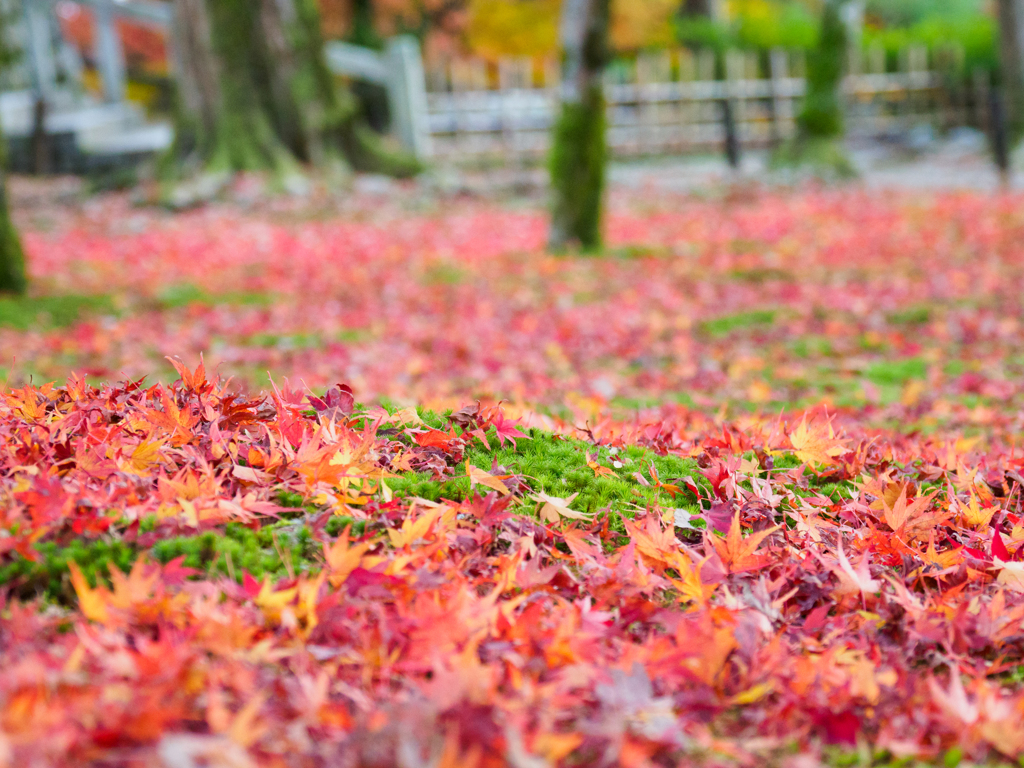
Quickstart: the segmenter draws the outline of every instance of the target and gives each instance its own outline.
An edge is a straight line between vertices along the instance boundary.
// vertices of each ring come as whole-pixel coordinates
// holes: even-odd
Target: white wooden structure
[[[794,135],[799,104],[805,92],[803,53],[778,50],[763,60],[755,53],[732,51],[725,56],[726,79],[717,79],[714,54],[677,50],[646,54],[610,66],[606,83],[610,147],[617,156],[670,154],[718,150],[725,142],[722,101],[731,101],[742,146],[766,146]],[[496,65],[476,59],[441,62],[428,70],[428,113],[435,158],[454,161],[537,159],[546,153],[558,99],[558,69],[553,62],[519,59],[498,61]],[[969,102],[986,109],[987,74],[976,79],[976,94],[956,93],[947,75],[962,55],[953,50],[941,52],[930,62],[927,50],[915,48],[903,52],[899,72],[886,72],[885,51],[877,50],[852,58],[844,85],[848,134],[854,138],[885,139],[926,123],[946,127],[987,122],[984,110],[965,114]]]
[[[80,84],[82,63],[66,62],[75,55],[58,35],[54,7],[69,0],[0,0],[0,11],[20,12],[20,24],[15,27],[16,42],[22,50],[22,89],[0,94],[0,118],[8,140],[24,140],[37,129],[37,104],[45,104],[43,127],[47,135],[72,135],[70,156],[58,161],[54,170],[65,171],[76,170],[82,159],[142,155],[163,150],[174,140],[169,124],[147,124],[140,108],[125,101],[127,77],[122,43],[115,28],[118,17],[153,26],[168,34],[173,22],[173,4],[151,0],[73,0],[92,9],[95,26],[94,56],[103,93],[99,102],[83,93]],[[405,36],[390,39],[383,53],[338,42],[328,43],[325,50],[329,65],[336,74],[379,83],[387,88],[395,133],[405,147],[423,160],[432,154],[427,120],[425,79],[418,42],[413,38]]]

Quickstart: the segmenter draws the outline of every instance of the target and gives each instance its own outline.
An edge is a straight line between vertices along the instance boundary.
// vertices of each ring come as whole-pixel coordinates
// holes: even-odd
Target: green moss
[[[549,163],[553,198],[551,245],[557,250],[575,242],[588,252],[600,249],[602,242],[601,229],[607,155],[605,101],[600,87],[593,87],[585,94],[581,104],[565,103],[554,130],[553,146]]]
[[[907,308],[887,315],[887,321],[892,324],[897,325],[922,325],[928,323],[932,317],[932,308],[924,305]]]
[[[740,329],[774,324],[777,314],[776,310],[755,310],[713,319],[702,323],[701,327],[704,332],[712,336],[725,336]]]
[[[53,542],[38,543],[34,548],[38,553],[38,560],[34,562],[18,555],[0,568],[0,587],[11,589],[20,596],[28,598],[42,596],[60,602],[65,602],[74,596],[68,580],[70,562],[76,562],[92,586],[109,573],[108,564],[113,563],[123,571],[129,570],[138,556],[135,548],[116,539],[110,540],[105,539],[97,541],[74,540],[64,548]]]
[[[159,541],[147,551],[117,538],[107,537],[97,540],[74,540],[63,546],[53,542],[43,542],[34,546],[39,559],[31,561],[19,555],[0,567],[0,588],[8,588],[24,598],[41,597],[61,603],[72,601],[75,597],[69,581],[69,562],[76,562],[91,585],[107,581],[111,564],[126,573],[142,554],[164,565],[178,557],[184,556],[184,565],[206,575],[232,575],[239,580],[245,570],[258,579],[268,575],[276,579],[284,578],[291,573],[313,572],[320,568],[321,545],[314,540],[308,528],[296,522],[282,521],[255,531],[236,523],[230,523],[222,530],[209,531],[198,535],[173,537]],[[329,535],[335,536],[350,524],[357,535],[362,535],[366,522],[355,522],[348,518],[334,518],[325,526]]]
[[[319,568],[315,558],[319,549],[307,528],[288,523],[267,526],[255,531],[235,523],[228,523],[223,533],[209,532],[197,536],[166,539],[155,544],[151,551],[152,558],[164,564],[184,555],[183,566],[199,570],[208,575],[215,574],[233,576],[240,580],[244,570],[259,580],[266,575],[278,580],[292,573],[310,572]]]
[[[856,178],[858,174],[839,138],[812,136],[800,136],[785,144],[773,153],[770,162],[771,168],[776,171],[801,171],[827,181],[841,181]]]
[[[224,304],[242,306],[271,306],[277,298],[272,294],[252,292],[231,292],[219,294],[212,294],[202,288],[191,283],[174,283],[161,289],[155,298],[161,309],[172,309],[190,306],[195,304],[209,306]]]
[[[865,377],[876,385],[902,385],[911,380],[924,380],[927,375],[927,362],[921,358],[909,358],[901,360],[881,361],[871,364],[864,373]]]
[[[8,327],[23,330],[40,327],[53,328],[67,327],[75,323],[85,314],[108,314],[114,311],[113,301],[109,296],[65,294],[50,296],[10,296],[0,297],[0,327]]]
[[[795,339],[791,344],[791,350],[795,356],[805,359],[823,357],[831,357],[835,355],[835,350],[830,338],[823,336],[805,336]]]
[[[443,482],[435,481],[426,473],[412,473],[386,480],[396,495],[420,497],[435,501],[442,498],[461,500],[469,495],[470,487],[466,471],[466,462],[489,472],[495,463],[508,474],[522,476],[533,491],[563,498],[578,494],[571,507],[584,512],[596,512],[608,509],[621,513],[653,505],[685,507],[697,512],[696,498],[677,481],[688,476],[706,485],[694,461],[674,456],[660,456],[649,450],[634,446],[616,452],[578,440],[562,439],[540,432],[533,432],[532,440],[518,439],[516,448],[510,445],[490,451],[476,441],[468,450],[464,461],[456,469],[454,478]],[[648,481],[652,480],[650,469],[652,462],[662,483],[681,485],[681,491],[674,500],[665,490],[643,485],[634,477],[634,473],[641,473]],[[587,461],[588,454],[601,465],[616,472],[615,476],[596,476]],[[492,447],[498,443],[491,432]]]

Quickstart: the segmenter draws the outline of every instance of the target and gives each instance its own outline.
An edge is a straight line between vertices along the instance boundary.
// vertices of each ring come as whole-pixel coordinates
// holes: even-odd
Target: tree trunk
[[[561,112],[554,131],[550,168],[553,197],[550,243],[552,248],[559,249],[575,241],[587,250],[600,248],[607,151],[605,134],[606,120],[602,75],[609,58],[610,0],[563,0],[560,34],[563,60],[563,79],[561,89]]]
[[[804,139],[827,139],[841,137],[844,132],[841,99],[841,86],[848,45],[848,31],[842,15],[843,0],[825,0],[819,43],[807,60],[807,91],[803,109],[799,117],[800,136]]]
[[[293,172],[301,162],[321,166],[345,159],[356,169],[410,176],[419,169],[414,159],[386,150],[368,128],[359,121],[356,103],[349,92],[339,89],[326,65],[316,0],[176,0],[175,47],[179,77],[179,98],[176,141],[169,158],[174,173],[204,172],[222,176],[238,171]]]
[[[1002,78],[1007,119],[1011,134],[1016,141],[1024,135],[1024,0],[999,0],[999,17]]]
[[[705,17],[713,19],[717,17],[715,0],[684,0],[680,10],[681,15],[685,17]]]
[[[20,294],[25,292],[27,285],[24,257],[20,241],[9,216],[6,188],[6,161],[3,137],[0,133],[0,292]]]

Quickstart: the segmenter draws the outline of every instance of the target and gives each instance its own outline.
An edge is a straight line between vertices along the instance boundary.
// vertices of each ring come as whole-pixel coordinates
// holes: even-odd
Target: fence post
[[[1010,177],[1010,151],[1007,119],[1002,91],[1000,88],[991,88],[989,95],[989,103],[992,149],[995,162],[999,173],[1001,185],[1004,189],[1009,187]]]
[[[788,76],[788,54],[784,49],[775,48],[770,52],[769,67],[771,96],[770,97],[771,119],[771,142],[776,148],[787,138],[786,133],[783,129],[783,97],[782,92],[783,82]]]
[[[117,32],[113,0],[95,0],[93,7],[95,15],[95,37],[94,52],[101,77],[104,100],[109,103],[118,103],[124,99],[126,82],[125,62],[121,42]]]
[[[977,126],[983,131],[988,133],[990,128],[990,106],[989,97],[991,77],[988,71],[981,67],[976,67],[972,73],[973,103]]]
[[[725,134],[724,147],[727,161],[733,170],[737,170],[740,166],[740,145],[734,111],[734,103],[728,96],[721,101]]]
[[[429,117],[425,76],[422,58],[417,40],[413,36],[404,35],[388,40],[386,53],[389,102],[392,117],[402,144],[419,159],[427,159],[432,153],[429,128]]]
[[[49,4],[38,0],[22,0],[33,86],[38,98],[47,99],[51,98],[56,89],[57,74],[56,63],[52,45],[50,10]]]

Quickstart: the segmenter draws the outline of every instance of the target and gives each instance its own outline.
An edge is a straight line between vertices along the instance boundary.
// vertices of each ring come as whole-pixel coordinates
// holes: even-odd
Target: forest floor
[[[347,195],[268,196],[255,179],[240,181],[228,202],[181,214],[133,206],[131,192],[83,199],[75,182],[16,180],[11,189],[34,283],[27,299],[0,298],[0,496],[0,581],[7,593],[0,617],[0,764],[194,765],[627,766],[1006,765],[1024,756],[1024,456],[1016,453],[1024,422],[1024,196],[1017,192],[711,184],[698,193],[631,179],[614,169],[606,250],[596,255],[547,254],[541,196],[362,178]]]

